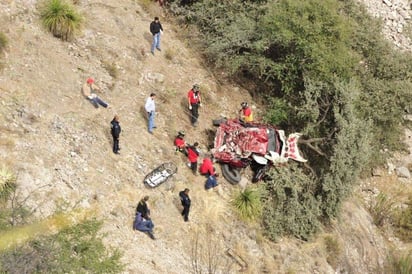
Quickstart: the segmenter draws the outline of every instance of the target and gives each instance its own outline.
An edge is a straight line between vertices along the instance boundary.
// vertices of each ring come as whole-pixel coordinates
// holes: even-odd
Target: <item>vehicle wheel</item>
[[[212,124],[215,126],[220,126],[220,124],[228,122],[226,121],[228,120],[224,117],[218,119],[212,120]]]
[[[221,167],[223,176],[229,183],[234,184],[234,185],[239,183],[241,179],[240,169],[232,168],[230,165],[226,164],[222,164]]]

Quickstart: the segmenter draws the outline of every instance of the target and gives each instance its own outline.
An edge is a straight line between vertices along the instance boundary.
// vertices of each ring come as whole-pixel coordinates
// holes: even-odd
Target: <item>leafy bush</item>
[[[69,40],[73,38],[76,32],[80,30],[83,20],[83,19],[79,12],[75,8],[74,6],[68,3],[63,0],[47,0],[42,7],[40,16],[44,26],[56,37],[60,38],[65,41]]]
[[[5,49],[8,43],[8,40],[6,36],[3,32],[0,32],[0,53]]]
[[[0,272],[11,273],[120,273],[123,267],[119,260],[121,255],[118,250],[114,250],[110,255],[103,244],[101,237],[98,236],[98,232],[101,227],[101,222],[94,220],[88,220],[77,225],[67,228],[52,236],[44,236],[30,242],[24,246],[0,254]]]
[[[268,236],[273,240],[285,235],[291,235],[301,239],[308,240],[313,233],[317,231],[319,224],[318,218],[320,217],[319,202],[315,197],[313,191],[310,186],[312,178],[302,173],[300,169],[294,168],[289,169],[283,168],[276,171],[271,170],[270,175],[272,179],[267,181],[264,186],[263,205],[263,225]]]
[[[236,193],[234,198],[232,201],[232,205],[234,206],[241,218],[248,220],[258,219],[261,215],[261,209],[260,192],[255,189],[251,187],[247,187],[247,188],[243,190]]]

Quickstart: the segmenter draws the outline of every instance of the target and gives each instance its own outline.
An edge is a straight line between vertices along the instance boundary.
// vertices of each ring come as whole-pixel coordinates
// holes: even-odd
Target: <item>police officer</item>
[[[181,203],[183,207],[182,216],[184,217],[184,221],[187,222],[189,220],[188,217],[190,209],[191,201],[189,195],[189,190],[190,189],[186,188],[184,190],[179,192],[179,196],[181,200]]]
[[[121,128],[119,122],[119,116],[117,115],[116,114],[111,122],[111,134],[113,138],[113,152],[116,154],[120,154],[119,151],[120,150],[119,145],[119,137],[121,132]]]

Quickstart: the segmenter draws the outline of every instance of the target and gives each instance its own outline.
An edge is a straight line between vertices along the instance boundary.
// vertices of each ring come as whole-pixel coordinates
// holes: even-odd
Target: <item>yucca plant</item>
[[[15,190],[16,186],[16,178],[14,174],[6,168],[4,167],[3,166],[0,170],[0,200],[4,200],[8,198],[13,191]]]
[[[81,27],[83,22],[83,18],[80,13],[76,10],[74,6],[63,0],[47,0],[41,9],[41,18],[44,26],[56,37],[60,38],[65,41],[72,39],[77,31],[79,31]]]
[[[248,186],[246,189],[235,194],[235,196],[232,202],[233,205],[242,219],[249,220],[253,220],[257,218],[261,215],[262,209],[259,191]]]

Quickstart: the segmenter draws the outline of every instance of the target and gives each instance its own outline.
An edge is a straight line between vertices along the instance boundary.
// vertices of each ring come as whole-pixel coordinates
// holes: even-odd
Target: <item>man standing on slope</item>
[[[196,127],[197,125],[197,121],[199,116],[198,109],[200,105],[201,107],[201,101],[200,90],[199,85],[195,84],[191,90],[189,90],[188,95],[188,99],[189,109],[191,112],[191,120],[192,126]]]
[[[121,132],[121,128],[119,122],[119,116],[117,115],[116,114],[111,122],[111,134],[113,138],[113,152],[116,154],[120,154],[119,151],[120,150],[119,145],[119,137]]]
[[[154,50],[155,48],[160,51],[161,51],[160,44],[160,36],[162,31],[163,33],[163,29],[158,17],[156,17],[155,16],[154,21],[151,22],[150,27],[150,32],[151,32],[153,36],[153,40],[151,48],[151,52],[154,56]]]
[[[182,216],[184,217],[184,221],[187,222],[188,222],[188,218],[190,209],[191,201],[189,195],[189,190],[190,189],[186,188],[184,190],[179,192],[179,196],[181,200],[181,203],[183,207]]]
[[[153,128],[157,128],[156,127],[154,123],[155,111],[155,103],[154,99],[155,99],[156,95],[155,93],[151,93],[149,98],[147,98],[145,105],[145,109],[147,113],[148,117],[148,132],[151,134],[153,134]]]

